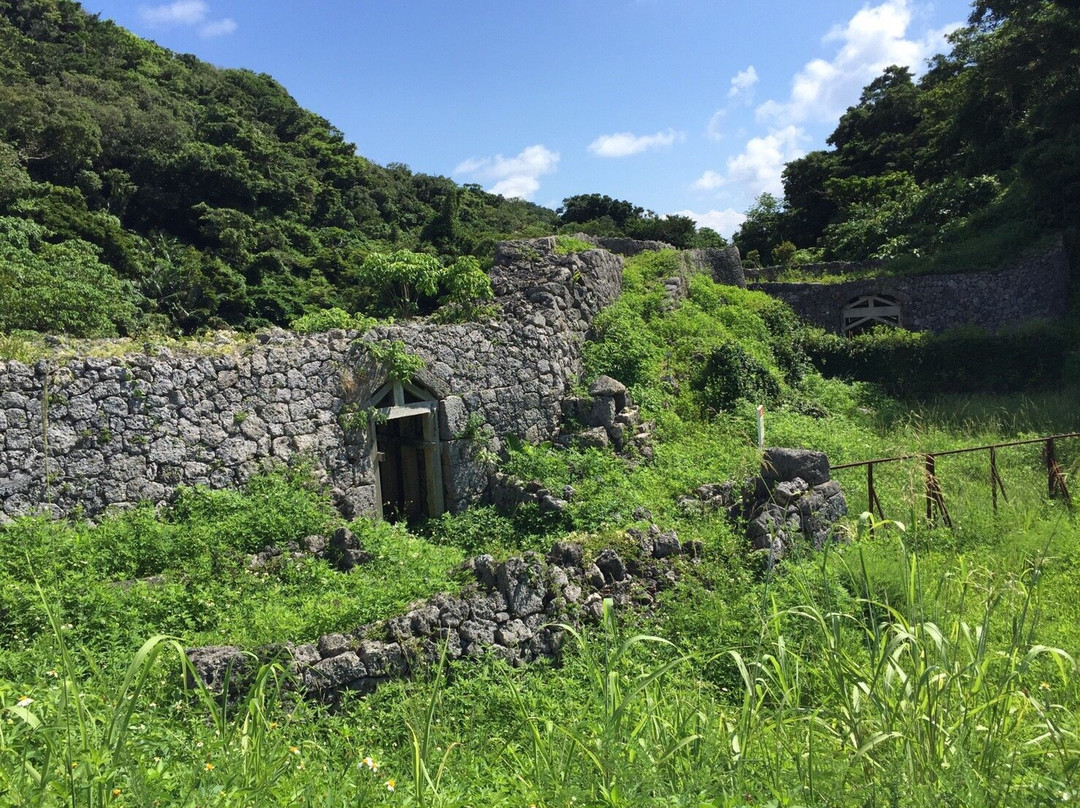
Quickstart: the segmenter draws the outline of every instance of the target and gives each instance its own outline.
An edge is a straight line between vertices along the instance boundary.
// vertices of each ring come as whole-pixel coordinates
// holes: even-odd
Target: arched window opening
[[[843,307],[841,317],[841,331],[844,336],[855,336],[865,332],[880,324],[896,327],[901,327],[901,308],[899,302],[886,296],[873,294],[856,297]]]

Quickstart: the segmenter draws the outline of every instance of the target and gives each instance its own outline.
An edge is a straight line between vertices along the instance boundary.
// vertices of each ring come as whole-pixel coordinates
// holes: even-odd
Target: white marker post
[[[764,409],[764,405],[758,405],[757,410],[757,420],[758,442],[759,450],[764,452],[765,444]]]

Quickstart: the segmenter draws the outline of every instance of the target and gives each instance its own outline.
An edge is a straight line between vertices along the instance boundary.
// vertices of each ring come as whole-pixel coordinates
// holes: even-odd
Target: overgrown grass
[[[256,477],[245,492],[184,491],[172,506],[106,515],[97,524],[24,519],[0,528],[0,804],[57,806],[156,805],[691,806],[701,808],[760,806],[1047,806],[1076,802],[1078,767],[1076,654],[1080,647],[1080,527],[1064,503],[1048,500],[1044,461],[1037,446],[999,451],[998,464],[1008,494],[992,512],[986,455],[941,457],[937,469],[955,527],[927,523],[920,461],[877,468],[875,482],[890,523],[852,520],[843,528],[852,539],[818,554],[798,547],[777,567],[765,565],[725,516],[686,510],[679,502],[702,484],[747,477],[758,467],[754,405],[765,402],[767,443],[825,450],[836,463],[1080,430],[1073,394],[944,396],[920,402],[894,400],[872,385],[823,378],[802,362],[801,332],[774,300],[691,276],[687,300],[667,302],[658,281],[684,271],[675,253],[656,253],[628,263],[625,298],[599,320],[600,340],[587,351],[588,368],[627,380],[654,434],[653,459],[517,444],[504,468],[570,499],[564,515],[480,508],[431,521],[417,532],[361,519],[349,525],[376,560],[345,575],[313,557],[294,557],[288,543],[341,526],[325,492],[300,471]],[[454,571],[466,555],[541,550],[557,538],[634,552],[626,527],[651,521],[702,543],[703,557],[678,563],[679,584],[661,593],[649,614],[605,612],[601,625],[574,628],[561,658],[515,671],[493,660],[439,665],[340,704],[333,712],[295,697],[279,668],[262,668],[245,698],[235,704],[183,687],[183,648],[194,645],[304,642],[402,612],[412,601],[460,586]],[[865,471],[837,472],[855,512],[866,507]],[[1057,455],[1073,480],[1080,465],[1080,442],[1060,442]],[[248,556],[271,543],[285,550],[263,569],[249,569]],[[758,387],[740,387],[720,360],[752,372]]]
[[[792,564],[776,579],[751,583],[757,603],[743,614],[743,641],[734,644],[719,631],[683,637],[684,648],[620,622],[608,606],[597,629],[573,632],[563,667],[515,671],[496,664],[435,668],[430,676],[392,685],[335,715],[283,701],[278,670],[264,668],[243,703],[227,707],[200,690],[159,705],[168,691],[158,655],[181,650],[167,637],[146,642],[119,679],[87,670],[65,643],[63,625],[55,617],[51,632],[61,660],[54,677],[18,696],[8,686],[0,690],[0,786],[9,804],[173,804],[258,805],[315,801],[319,804],[696,806],[795,805],[1050,805],[1070,801],[1077,779],[1076,664],[1068,651],[1038,642],[1038,599],[1045,586],[1041,561],[1012,573],[972,567],[930,571],[882,525],[868,547],[886,536],[899,552],[901,592],[880,597],[862,541],[836,555]],[[724,610],[725,592],[698,591],[695,609]]]

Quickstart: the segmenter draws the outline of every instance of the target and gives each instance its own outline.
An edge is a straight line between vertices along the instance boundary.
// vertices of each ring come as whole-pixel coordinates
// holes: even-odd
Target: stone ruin
[[[464,563],[472,582],[458,595],[439,594],[411,607],[405,614],[360,627],[348,634],[328,634],[307,645],[288,643],[251,653],[233,645],[190,649],[187,655],[197,675],[212,691],[239,695],[257,664],[280,662],[289,673],[289,686],[310,698],[335,704],[345,692],[368,694],[385,682],[433,662],[494,656],[518,667],[542,657],[558,658],[567,626],[599,621],[606,597],[617,608],[650,609],[658,592],[678,582],[679,557],[693,561],[703,554],[700,542],[681,543],[676,532],[651,524],[651,513],[638,509],[633,518],[650,522],[648,529],[630,528],[626,535],[636,543],[636,551],[625,559],[613,549],[605,549],[590,560],[579,543],[557,542],[545,557],[531,552],[499,562],[489,555],[480,555]],[[749,544],[774,564],[802,540],[817,549],[840,538],[835,524],[848,510],[839,483],[830,479],[829,461],[823,453],[800,449],[770,448],[765,452],[760,474],[745,481],[700,486],[695,497],[680,501],[687,513],[724,512],[736,524],[744,526]],[[344,571],[371,559],[347,528],[339,528],[330,538],[310,537],[289,552],[312,551]],[[254,568],[264,565],[281,552],[268,547],[251,559]],[[533,491],[541,507],[549,491]]]
[[[681,545],[675,533],[653,525],[646,531],[633,531],[641,553],[625,560],[613,549],[604,549],[594,558],[587,558],[580,543],[556,542],[546,556],[531,552],[499,562],[488,554],[469,559],[464,566],[472,582],[458,595],[440,594],[412,606],[405,614],[356,628],[353,632],[326,634],[313,643],[280,645],[247,652],[237,646],[212,646],[187,650],[193,671],[212,692],[238,696],[247,685],[257,665],[280,662],[289,674],[289,687],[312,699],[334,703],[345,693],[368,694],[391,678],[404,677],[421,665],[436,663],[445,655],[449,660],[497,657],[517,667],[542,657],[557,657],[564,642],[565,626],[600,621],[604,599],[610,599],[616,608],[649,608],[657,592],[677,582],[676,556],[698,557],[702,549],[698,544]],[[341,530],[334,537],[343,547],[351,543]],[[356,553],[364,551],[352,542]]]
[[[754,549],[766,553],[770,565],[788,553],[797,542],[804,541],[815,549],[821,549],[827,542],[839,539],[835,523],[847,513],[847,503],[839,483],[831,479],[829,461],[824,453],[804,449],[770,448],[765,451],[759,475],[739,483],[732,481],[700,486],[693,497],[685,497],[679,502],[687,513],[725,512],[733,523],[746,526],[746,534]]]
[[[97,343],[54,354],[33,364],[0,360],[0,520],[37,511],[60,517],[79,512],[92,517],[111,507],[168,502],[179,486],[235,487],[265,468],[307,459],[331,490],[343,515],[420,516],[460,509],[483,498],[489,484],[483,449],[497,451],[508,435],[535,442],[557,438],[562,422],[561,403],[581,377],[581,348],[596,313],[616,299],[621,289],[622,258],[600,249],[563,255],[554,237],[499,244],[490,274],[497,314],[486,321],[447,325],[424,320],[379,325],[363,334],[338,330],[306,336],[273,329],[250,338],[229,337],[192,345]],[[425,367],[408,380],[393,380],[368,347],[395,345],[422,358]]]

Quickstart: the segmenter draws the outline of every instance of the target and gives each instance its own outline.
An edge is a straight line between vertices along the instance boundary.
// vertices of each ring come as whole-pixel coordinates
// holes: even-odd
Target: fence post
[[[935,504],[946,527],[952,527],[951,519],[946,506],[941,488],[935,473],[935,456],[931,454],[926,454],[926,496],[927,500],[926,517],[928,522],[933,522],[933,508]]]
[[[872,514],[874,510],[875,494],[873,473],[874,469],[874,465],[872,462],[867,464],[867,480],[868,502],[868,506],[867,510]]]
[[[933,517],[932,509],[933,501],[933,484],[935,468],[935,462],[933,454],[927,454],[925,464],[925,478],[926,516],[927,522],[931,522]]]
[[[1064,499],[1071,510],[1072,506],[1072,501],[1066,485],[1065,476],[1056,458],[1054,438],[1047,438],[1045,452],[1048,476],[1048,497],[1053,498],[1060,497]]]
[[[994,503],[994,512],[998,513],[998,458],[993,446],[990,446],[990,501]]]

